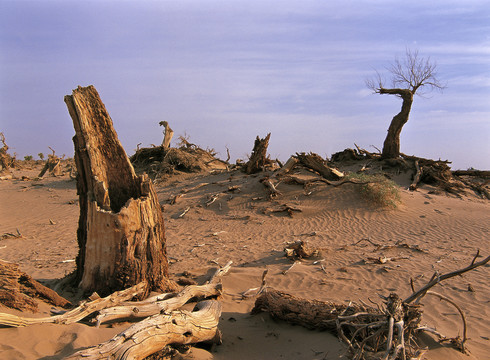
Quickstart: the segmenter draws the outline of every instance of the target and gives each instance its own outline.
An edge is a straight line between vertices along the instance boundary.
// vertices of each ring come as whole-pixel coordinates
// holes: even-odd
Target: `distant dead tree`
[[[424,89],[430,91],[437,89],[441,90],[445,87],[437,77],[436,68],[436,63],[431,61],[429,57],[425,58],[419,56],[418,50],[412,51],[407,48],[405,58],[401,60],[397,58],[391,66],[387,67],[387,71],[391,74],[391,80],[392,84],[391,88],[386,88],[383,79],[377,71],[375,77],[366,80],[366,86],[378,94],[391,94],[399,97],[403,99],[401,111],[394,116],[389,127],[387,135],[383,145],[382,154],[382,158],[397,158],[400,154],[400,135],[402,128],[408,120],[413,100],[415,94],[421,95]]]

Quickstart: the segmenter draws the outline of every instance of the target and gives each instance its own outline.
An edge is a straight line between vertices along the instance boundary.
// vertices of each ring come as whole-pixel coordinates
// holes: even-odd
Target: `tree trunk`
[[[380,89],[379,94],[395,94],[403,99],[402,107],[400,112],[394,116],[389,127],[382,151],[382,158],[385,159],[398,158],[400,155],[400,134],[403,127],[408,120],[413,100],[413,93],[407,89]]]
[[[269,142],[270,136],[269,132],[264,139],[259,139],[258,135],[255,141],[253,150],[250,158],[246,165],[246,169],[245,170],[247,174],[257,173],[263,170],[267,162],[267,150]]]
[[[77,191],[79,196],[80,210],[79,225],[77,233],[79,252],[76,261],[76,280],[85,292],[97,291],[102,296],[134,285],[143,281],[148,283],[147,292],[153,290],[164,291],[172,287],[168,279],[168,265],[165,240],[165,232],[162,211],[151,181],[145,176],[137,176],[125,152],[118,139],[110,117],[96,90],[93,86],[83,88],[79,87],[64,99],[73,122],[76,134],[73,139],[75,150],[75,160],[77,167]]]

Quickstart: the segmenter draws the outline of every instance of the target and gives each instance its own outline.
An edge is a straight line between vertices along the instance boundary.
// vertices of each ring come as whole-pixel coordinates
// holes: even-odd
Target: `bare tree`
[[[384,80],[378,72],[373,78],[366,80],[366,85],[376,93],[381,94],[391,94],[399,97],[403,99],[401,110],[398,114],[394,116],[390,124],[386,138],[383,145],[382,154],[382,158],[397,158],[400,154],[400,134],[403,127],[408,120],[415,93],[419,95],[437,88],[441,91],[444,87],[437,77],[436,68],[436,63],[431,61],[429,57],[425,58],[419,56],[418,50],[412,51],[407,48],[405,58],[401,60],[396,57],[394,63],[386,69],[391,75],[392,88],[386,88]]]

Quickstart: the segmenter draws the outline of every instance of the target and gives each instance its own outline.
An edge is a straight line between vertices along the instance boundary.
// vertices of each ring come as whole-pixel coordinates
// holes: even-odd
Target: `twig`
[[[299,261],[295,261],[289,268],[283,271],[282,272],[283,275],[286,275],[298,262],[299,264]]]
[[[183,212],[184,213],[182,213],[177,217],[182,218],[186,215],[186,214],[191,208],[190,206],[186,208]]]

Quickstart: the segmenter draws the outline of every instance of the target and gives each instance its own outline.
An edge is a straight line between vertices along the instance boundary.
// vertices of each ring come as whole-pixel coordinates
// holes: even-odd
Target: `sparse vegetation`
[[[352,173],[346,176],[349,178],[365,184],[359,185],[359,190],[362,198],[364,198],[368,203],[378,207],[386,207],[397,208],[401,201],[398,185],[393,181],[380,174],[375,175],[359,174]]]
[[[25,157],[24,155],[24,160],[27,161],[31,161],[33,158],[33,156],[31,155],[26,155]]]
[[[39,160],[44,160],[44,155],[41,151],[38,155],[38,157],[41,159]]]

